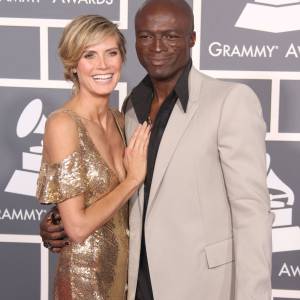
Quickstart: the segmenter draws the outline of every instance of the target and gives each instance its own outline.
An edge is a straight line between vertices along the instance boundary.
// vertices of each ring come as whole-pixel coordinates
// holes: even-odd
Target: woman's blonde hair
[[[123,62],[126,56],[125,39],[123,35],[114,23],[99,15],[83,15],[72,20],[65,28],[59,43],[58,51],[64,67],[64,76],[66,80],[71,80],[74,84],[75,93],[79,88],[79,81],[76,73],[76,69],[79,60],[85,48],[90,45],[109,36],[115,36],[117,39],[118,45]]]

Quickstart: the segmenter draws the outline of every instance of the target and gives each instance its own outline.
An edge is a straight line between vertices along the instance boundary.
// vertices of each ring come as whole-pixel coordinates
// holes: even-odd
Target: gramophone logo
[[[294,251],[300,250],[300,226],[293,226],[292,214],[292,210],[295,200],[294,192],[278,177],[270,167],[271,160],[269,154],[267,154],[267,182],[269,190],[271,202],[271,207],[272,211],[275,215],[275,220],[273,224],[272,236],[273,242],[273,252],[277,252]]]
[[[245,7],[235,25],[237,27],[255,30],[268,32],[279,33],[300,30],[300,0],[254,0],[254,3],[247,3]]]
[[[30,147],[28,152],[22,152],[22,170],[15,170],[5,189],[5,192],[13,193],[31,196],[35,196],[36,187],[36,183],[41,162],[42,146],[42,141],[40,146],[34,146]],[[43,105],[41,99],[34,99],[25,107],[20,116],[17,124],[16,133],[19,138],[25,138],[31,134],[43,134],[46,118],[42,113]]]

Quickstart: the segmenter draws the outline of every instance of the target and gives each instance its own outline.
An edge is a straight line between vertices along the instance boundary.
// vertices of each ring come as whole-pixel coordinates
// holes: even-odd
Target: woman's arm
[[[111,217],[132,195],[143,181],[146,173],[146,166],[147,150],[150,130],[146,123],[138,127],[125,152],[124,164],[127,171],[127,175],[124,181],[119,184],[116,188],[99,201],[94,202],[92,205],[86,208],[82,194],[59,203],[58,207],[65,230],[70,239],[76,242],[82,242],[93,232],[102,225],[106,223]],[[45,151],[49,162],[54,163],[60,161],[78,147],[78,136],[77,129],[70,117],[59,114],[47,122],[45,134]]]
[[[81,243],[93,232],[108,221],[111,217],[132,195],[137,189],[139,185],[136,180],[126,179],[116,187],[116,188],[99,201],[94,202],[90,207],[85,208],[82,195],[72,198],[58,204],[58,208],[64,225],[65,230],[71,240]]]

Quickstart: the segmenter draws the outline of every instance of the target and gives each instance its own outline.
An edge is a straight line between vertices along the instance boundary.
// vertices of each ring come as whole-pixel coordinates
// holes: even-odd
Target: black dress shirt
[[[144,228],[145,220],[153,174],[157,155],[160,143],[162,138],[170,116],[178,98],[185,113],[187,108],[189,95],[188,88],[188,77],[192,64],[191,60],[190,60],[178,80],[173,91],[169,94],[161,106],[159,110],[152,126],[148,150],[147,171],[144,186],[144,197],[143,222],[141,246],[140,259],[136,296],[135,300],[154,300],[153,295],[147,257]],[[139,122],[142,123],[147,120],[150,111],[153,98],[153,87],[149,76],[146,76],[132,92],[130,98]]]

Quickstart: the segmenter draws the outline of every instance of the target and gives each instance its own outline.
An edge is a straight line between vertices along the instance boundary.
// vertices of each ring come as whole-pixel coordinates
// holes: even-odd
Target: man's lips
[[[150,63],[153,65],[157,66],[165,64],[165,63],[169,62],[169,58],[149,58]]]

